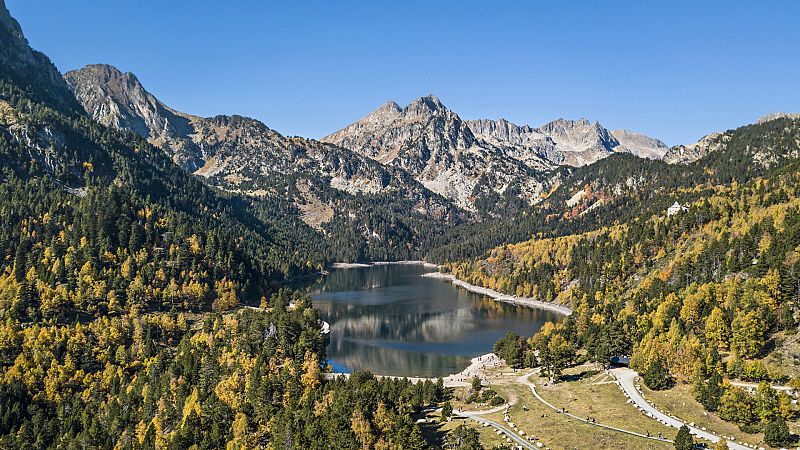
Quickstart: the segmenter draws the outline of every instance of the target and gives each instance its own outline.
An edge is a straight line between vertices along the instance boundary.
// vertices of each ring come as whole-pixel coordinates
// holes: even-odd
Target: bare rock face
[[[148,139],[150,143],[160,147],[172,156],[176,163],[193,172],[203,164],[203,156],[191,136],[193,132],[193,124],[203,119],[175,111],[165,105],[145,89],[133,73],[124,73],[110,65],[96,64],[66,73],[64,77],[77,98],[83,105],[85,110],[92,118],[105,125],[134,132]]]
[[[609,133],[616,139],[619,144],[614,150],[616,152],[627,152],[643,158],[652,159],[662,159],[669,150],[669,147],[661,141],[657,139],[638,133],[623,129],[619,130],[614,130]]]
[[[519,149],[509,146],[496,144],[476,137],[469,125],[432,95],[417,99],[402,109],[394,101],[386,103],[362,119],[321,140],[350,149],[384,164],[403,169],[432,191],[451,199],[463,208],[474,209],[476,203],[487,196],[502,195],[512,192],[529,203],[535,203],[550,183],[545,173],[555,166],[536,154],[520,154]]]
[[[596,122],[592,123],[584,119],[576,120],[557,119],[536,129],[528,125],[519,126],[504,119],[484,120],[466,121],[475,135],[497,144],[518,147],[518,154],[534,154],[554,164],[562,164],[578,167],[590,164],[615,152],[624,152],[647,158],[659,159],[669,148],[659,140],[626,130],[609,131]]]
[[[663,157],[664,161],[671,164],[688,164],[698,160],[717,148],[722,145],[719,138],[722,136],[722,133],[713,133],[705,136],[695,143],[682,145],[677,145],[671,148]]]
[[[423,214],[441,214],[450,208],[446,200],[431,193],[403,171],[382,165],[372,159],[335,145],[302,138],[283,136],[256,119],[235,115],[204,118],[180,112],[168,107],[146,90],[135,76],[107,65],[93,65],[65,74],[70,86],[86,111],[96,120],[109,126],[136,132],[172,156],[178,164],[216,186],[229,191],[258,196],[294,197],[298,205],[319,201],[314,192],[322,196],[320,189],[330,188],[349,194],[378,194],[397,193],[397,198],[410,202]]]

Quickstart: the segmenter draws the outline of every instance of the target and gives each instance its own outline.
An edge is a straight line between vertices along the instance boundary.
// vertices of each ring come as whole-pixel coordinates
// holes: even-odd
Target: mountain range
[[[3,17],[3,32],[10,44],[0,51],[5,76],[21,85],[38,86],[30,92],[67,114],[85,114],[103,125],[139,135],[170,158],[178,166],[208,184],[233,195],[241,195],[276,206],[315,230],[324,240],[339,242],[361,241],[338,259],[387,258],[415,255],[434,244],[426,241],[448,227],[511,217],[537,204],[557,205],[564,210],[596,208],[599,197],[605,202],[629,192],[673,186],[679,177],[699,181],[698,163],[711,173],[720,170],[699,161],[730,145],[730,133],[713,133],[692,144],[669,147],[657,139],[628,130],[608,130],[597,121],[557,119],[540,126],[518,125],[503,119],[464,120],[434,95],[423,96],[402,107],[391,100],[356,122],[319,140],[284,136],[258,120],[238,115],[202,117],[168,106],[148,91],[135,75],[101,63],[65,73],[63,79],[43,54],[31,50],[11,15]],[[25,126],[8,130],[39,146],[39,167],[53,167],[60,137],[43,134],[22,136]],[[770,157],[755,156],[759,164],[774,164]],[[578,195],[589,186],[592,195]]]
[[[179,111],[166,105],[145,89],[133,73],[125,73],[109,65],[96,64],[66,73],[65,79],[87,113],[100,123],[137,133],[164,151],[181,167],[205,178],[212,184],[227,190],[252,195],[286,195],[288,177],[298,177],[320,189],[331,188],[352,195],[386,193],[397,187],[420,212],[441,214],[444,204],[430,200],[440,195],[461,210],[484,213],[490,204],[536,204],[560,182],[565,172],[558,167],[581,167],[616,153],[628,153],[641,157],[686,163],[705,155],[702,143],[670,149],[659,140],[627,130],[607,130],[597,122],[559,119],[537,128],[517,125],[505,120],[463,120],[433,95],[421,97],[403,108],[393,102],[387,102],[359,121],[318,141],[281,135],[255,119],[235,115],[204,118]],[[320,204],[323,217],[306,215],[307,221],[319,229],[329,219],[334,205],[316,196],[298,194],[294,201],[297,205]]]

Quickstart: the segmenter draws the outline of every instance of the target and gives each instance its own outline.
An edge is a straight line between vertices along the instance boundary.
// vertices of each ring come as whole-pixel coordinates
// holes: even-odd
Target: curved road
[[[644,411],[657,420],[676,428],[686,425],[692,434],[701,438],[715,443],[719,442],[723,438],[712,433],[691,426],[679,420],[669,416],[659,411],[648,402],[644,398],[636,388],[635,381],[638,375],[633,369],[623,368],[611,369],[611,371],[619,382],[620,386],[630,399]],[[737,443],[730,440],[726,440],[729,448],[732,450],[752,450],[751,448]]]
[[[530,450],[539,450],[539,448],[527,440],[505,426],[491,420],[481,417],[481,415],[496,412],[505,408],[505,405],[498,409],[488,410],[484,411],[466,412],[458,412],[454,411],[454,414],[477,421],[482,423],[485,422],[496,428],[501,430],[505,435],[509,437],[515,442],[524,448]]]

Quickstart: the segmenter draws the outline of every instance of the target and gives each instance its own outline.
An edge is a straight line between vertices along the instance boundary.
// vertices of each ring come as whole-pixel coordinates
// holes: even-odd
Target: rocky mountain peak
[[[322,139],[323,140],[355,151],[384,164],[397,167],[409,173],[429,189],[453,200],[460,206],[471,209],[479,198],[492,192],[501,194],[511,189],[519,191],[518,195],[531,202],[535,201],[544,186],[535,171],[552,168],[537,155],[517,155],[509,153],[507,148],[475,137],[472,129],[454,112],[450,110],[433,94],[415,99],[400,111],[384,105],[366,117]]]
[[[68,72],[65,77],[69,85],[90,116],[106,125],[133,131],[153,141],[165,140],[169,138],[186,138],[190,130],[188,124],[190,117],[176,113],[161,102],[146,90],[136,76],[129,72],[123,72],[115,67],[104,64],[92,64],[81,69]]]
[[[394,101],[387,101],[374,111],[376,113],[380,112],[381,113],[385,113],[389,114],[402,112],[402,108]]]
[[[447,109],[441,101],[433,94],[429,94],[429,95],[416,99],[407,106],[404,111],[407,114],[420,114],[418,115],[434,114],[438,112],[447,111]]]
[[[610,132],[597,121],[591,122],[584,118],[573,120],[560,118],[536,128],[527,125],[519,126],[504,119],[494,120],[471,120],[466,122],[477,137],[502,145],[517,146],[519,155],[534,154],[554,164],[563,164],[575,166],[586,165],[616,152],[625,152],[648,158],[660,158],[668,149],[661,141],[636,133],[626,131]]]
[[[614,150],[617,152],[627,152],[643,158],[654,159],[661,159],[669,151],[669,147],[662,141],[643,134],[623,129],[610,131],[610,133],[617,141],[620,145]]]
[[[115,93],[119,95],[124,95],[136,91],[145,91],[137,77],[132,72],[123,72],[114,66],[106,64],[90,64],[79,70],[68,72],[65,76],[67,79],[78,76],[84,76],[111,88],[114,88]]]
[[[404,153],[401,149],[410,146],[420,149],[423,161],[429,159],[440,150],[446,153],[456,148],[469,148],[475,139],[471,131],[455,113],[447,109],[435,95],[428,95],[414,100],[402,109],[394,102],[387,102],[362,119],[337,132],[323,138],[324,142],[332,143],[358,152],[384,163],[388,163]],[[415,162],[409,159],[407,164],[424,166],[425,162]]]

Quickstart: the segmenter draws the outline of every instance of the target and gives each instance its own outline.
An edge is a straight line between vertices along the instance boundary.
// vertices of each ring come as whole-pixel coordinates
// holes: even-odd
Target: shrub
[[[689,428],[684,424],[679,430],[674,441],[674,446],[676,450],[694,450],[695,444],[692,436],[691,436]]]
[[[494,396],[489,402],[490,407],[491,406],[498,406],[504,403],[505,403],[505,399],[500,396]]]

